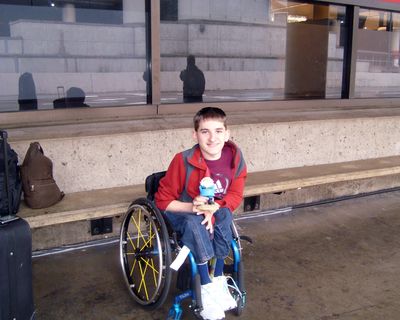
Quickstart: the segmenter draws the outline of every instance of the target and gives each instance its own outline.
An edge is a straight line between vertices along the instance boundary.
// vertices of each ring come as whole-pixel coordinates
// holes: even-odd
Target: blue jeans
[[[221,208],[214,213],[215,220],[213,237],[210,237],[210,231],[206,230],[206,226],[201,224],[204,219],[204,215],[197,215],[194,213],[190,213],[165,211],[164,214],[167,218],[172,228],[179,233],[181,242],[190,249],[195,259],[197,264],[205,263],[213,257],[224,259],[229,255],[232,238],[231,224],[233,219],[231,211],[227,208]]]

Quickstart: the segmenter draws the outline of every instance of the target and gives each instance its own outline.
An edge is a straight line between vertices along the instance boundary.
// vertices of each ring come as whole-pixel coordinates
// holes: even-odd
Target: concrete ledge
[[[292,168],[249,173],[244,196],[251,196],[284,191],[331,183],[348,181],[400,174],[400,156],[388,157],[364,160]],[[18,215],[27,220],[32,229],[71,222],[123,215],[131,201],[139,197],[145,196],[144,185],[130,186],[104,189],[67,194],[61,202],[49,208],[43,209],[31,209],[22,204]],[[240,214],[242,209],[238,209]]]
[[[18,215],[27,220],[31,228],[36,228],[83,220],[95,219],[120,215],[125,213],[127,208],[131,202],[137,198],[142,197],[146,195],[144,185],[120,187],[79,192],[66,194],[63,200],[51,207],[43,209],[32,209],[28,207],[22,202]]]
[[[245,192],[245,196],[248,196],[261,194],[278,192],[331,183],[349,181],[377,177],[397,174],[400,173],[400,156],[387,157],[363,160],[345,162],[292,168],[266,171],[250,174],[248,178]]]

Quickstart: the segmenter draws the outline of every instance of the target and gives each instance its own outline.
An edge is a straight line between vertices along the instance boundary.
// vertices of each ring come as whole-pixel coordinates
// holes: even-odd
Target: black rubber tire
[[[194,278],[193,281],[193,288],[192,288],[195,294],[195,298],[196,308],[202,309],[201,289],[201,286],[200,275],[197,273]]]
[[[120,261],[124,278],[130,293],[136,302],[146,309],[155,309],[161,306],[165,301],[168,295],[171,283],[172,272],[170,268],[171,260],[171,251],[169,235],[164,219],[160,212],[152,202],[145,198],[139,198],[130,205],[121,226],[120,239]]]

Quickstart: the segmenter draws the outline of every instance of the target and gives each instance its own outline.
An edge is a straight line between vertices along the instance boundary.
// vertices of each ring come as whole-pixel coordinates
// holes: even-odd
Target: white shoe
[[[224,319],[225,315],[224,311],[218,303],[216,302],[215,297],[216,293],[212,291],[215,291],[215,287],[214,283],[208,283],[210,284],[202,285],[201,288],[201,297],[202,301],[203,309],[200,313],[200,314],[204,320],[217,320]]]
[[[221,275],[223,276],[214,277],[213,279],[213,283],[215,286],[215,292],[217,298],[218,296],[218,302],[225,312],[226,311],[233,309],[237,307],[237,303],[236,301],[232,296],[228,287],[227,280],[226,276]]]

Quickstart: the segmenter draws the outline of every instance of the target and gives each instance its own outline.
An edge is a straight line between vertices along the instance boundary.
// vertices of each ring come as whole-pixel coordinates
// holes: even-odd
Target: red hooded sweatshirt
[[[155,200],[157,207],[161,210],[165,210],[173,200],[179,200],[185,202],[192,202],[192,199],[199,195],[199,185],[202,178],[206,176],[207,167],[206,162],[201,153],[199,146],[195,145],[194,147],[180,153],[176,154],[170,164],[165,177],[161,179],[157,193],[155,195]],[[233,158],[231,166],[232,170],[232,180],[225,195],[222,200],[215,200],[221,207],[227,207],[233,212],[240,204],[243,198],[243,193],[247,171],[246,165],[242,154],[239,148],[233,142],[227,141],[224,147],[228,147],[232,149],[233,154]]]

